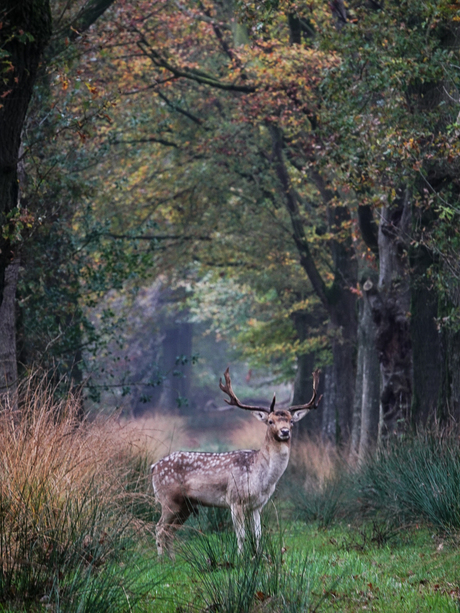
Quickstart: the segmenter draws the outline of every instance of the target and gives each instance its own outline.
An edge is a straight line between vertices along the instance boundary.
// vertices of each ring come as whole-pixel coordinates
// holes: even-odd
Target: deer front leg
[[[238,547],[238,553],[242,554],[243,550],[243,546],[245,537],[245,526],[244,515],[242,506],[238,505],[233,505],[231,508],[231,512],[232,520],[237,539]]]
[[[252,512],[251,521],[251,530],[254,537],[255,543],[257,550],[259,550],[261,534],[261,524],[260,509],[257,509]]]

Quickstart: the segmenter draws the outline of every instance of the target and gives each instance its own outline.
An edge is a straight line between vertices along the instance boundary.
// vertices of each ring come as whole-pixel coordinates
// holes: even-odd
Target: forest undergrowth
[[[140,422],[121,423],[115,418],[82,419],[80,398],[69,396],[58,401],[46,384],[31,378],[22,388],[17,410],[4,403],[0,413],[0,612],[43,611],[64,612],[133,611],[176,613],[203,611],[246,613],[314,611],[458,611],[460,606],[459,543],[460,525],[460,449],[455,432],[425,432],[389,443],[358,466],[334,447],[310,440],[296,440],[289,468],[264,514],[263,545],[257,552],[250,540],[243,555],[238,557],[229,514],[222,510],[203,510],[184,527],[176,541],[176,561],[157,559],[153,529],[158,515],[149,483],[149,464],[175,448],[191,446],[184,417],[156,417]],[[260,431],[241,424],[233,432],[231,446],[259,446]]]

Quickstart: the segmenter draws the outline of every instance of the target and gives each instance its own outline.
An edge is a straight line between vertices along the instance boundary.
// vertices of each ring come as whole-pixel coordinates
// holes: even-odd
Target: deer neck
[[[264,443],[259,452],[259,460],[261,467],[269,482],[277,482],[284,472],[288,464],[290,455],[290,440],[286,441],[278,441],[267,431]]]

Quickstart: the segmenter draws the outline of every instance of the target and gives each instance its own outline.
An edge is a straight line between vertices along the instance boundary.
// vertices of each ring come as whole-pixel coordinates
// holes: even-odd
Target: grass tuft
[[[128,599],[137,600],[143,589],[138,575],[135,582],[120,566],[127,550],[133,549],[148,524],[138,519],[133,512],[141,504],[145,506],[150,499],[145,489],[144,457],[129,436],[122,445],[119,431],[114,437],[114,428],[102,423],[82,421],[80,400],[70,395],[58,402],[47,386],[31,378],[20,392],[19,410],[12,410],[6,401],[0,409],[0,602],[16,606],[44,603],[55,611],[81,611],[122,610]],[[137,595],[131,589],[135,584]]]
[[[248,537],[242,555],[237,554],[236,541],[232,535],[211,535],[196,532],[192,537],[181,542],[179,553],[181,557],[189,567],[202,595],[203,605],[199,610],[214,611],[220,613],[253,613],[257,612],[276,613],[298,613],[323,610],[324,598],[323,591],[324,563],[317,560],[313,554],[305,554],[297,550],[288,553],[283,544],[283,534],[278,530],[273,533],[265,532],[259,548]],[[327,588],[331,591],[338,584],[335,579]]]
[[[416,436],[390,442],[364,464],[359,475],[361,505],[368,511],[377,511],[389,516],[393,516],[405,522],[426,521],[445,533],[456,533],[460,528],[460,449],[457,438],[452,435],[443,435],[428,433],[421,433]]]

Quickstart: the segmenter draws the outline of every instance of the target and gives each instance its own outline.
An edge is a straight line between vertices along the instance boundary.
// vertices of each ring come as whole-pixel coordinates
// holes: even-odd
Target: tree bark
[[[356,295],[350,290],[357,285],[357,268],[350,236],[345,240],[333,240],[331,246],[334,269],[334,281],[328,293],[329,309],[331,327],[333,360],[332,367],[331,390],[331,402],[335,402],[337,425],[335,437],[337,442],[348,441],[351,436],[356,368],[357,328]],[[350,214],[347,206],[331,206],[332,197],[328,200],[329,216],[329,227],[332,234],[340,232],[342,223],[350,220]]]
[[[0,373],[0,389],[11,390],[17,379],[17,366],[15,324],[15,295],[18,277],[19,263],[18,247],[16,244],[15,219],[19,214],[19,199],[18,166],[22,131],[42,55],[51,35],[51,14],[48,0],[4,0],[0,15],[3,27],[0,31],[0,40],[2,48],[8,54],[0,80],[0,235],[0,321],[2,353],[2,367]]]
[[[440,398],[440,392],[442,369],[440,333],[437,328],[436,321],[438,314],[438,295],[435,289],[427,287],[427,281],[425,273],[431,261],[428,253],[424,253],[420,247],[416,256],[412,259],[411,312],[410,328],[413,352],[413,389],[411,413],[414,423],[425,425],[432,419],[438,416],[437,409]]]
[[[358,344],[361,364],[360,395],[356,395],[359,405],[359,443],[356,447],[359,463],[364,460],[377,440],[378,433],[379,413],[380,380],[379,363],[375,348],[376,340],[376,331],[370,304],[365,294],[360,303],[360,318],[358,334]]]
[[[315,369],[315,353],[301,354],[297,358],[297,371],[294,383],[294,390],[292,404],[297,405],[304,404],[308,399],[311,392],[313,382],[312,377],[313,370]],[[298,423],[297,428],[300,434],[308,434],[308,436],[316,436],[321,433],[322,425],[322,418],[321,411],[311,411]],[[294,325],[296,330],[299,341],[302,342],[307,339],[311,328],[314,327],[313,318],[310,313],[302,312],[296,312],[293,316]],[[322,394],[324,386],[324,377],[321,377],[319,394]]]
[[[408,241],[411,224],[410,199],[409,191],[402,189],[394,203],[382,209],[378,237],[379,245],[380,265],[378,289],[371,282],[364,287],[376,327],[376,345],[379,358],[382,386],[380,399],[382,419],[380,436],[385,437],[391,434],[400,434],[406,430],[410,422],[410,413],[412,390],[412,345],[410,331],[410,306],[411,302],[410,279],[410,270],[408,254]]]
[[[15,398],[17,389],[18,375],[16,356],[16,336],[15,332],[16,310],[16,291],[19,275],[20,259],[18,255],[16,258],[12,260],[6,268],[4,276],[3,299],[0,308],[0,395],[7,395],[12,399],[9,401],[15,403]]]
[[[358,302],[358,320],[357,349],[356,372],[355,390],[353,408],[351,441],[351,453],[354,458],[358,457],[361,432],[362,409],[364,354],[362,319],[363,301]]]
[[[460,353],[459,349],[460,345],[460,332],[449,329],[445,329],[442,334],[442,354],[443,358],[442,363],[443,368],[441,386],[441,390],[443,402],[440,408],[439,416],[443,421],[452,420],[456,423],[460,423]]]

